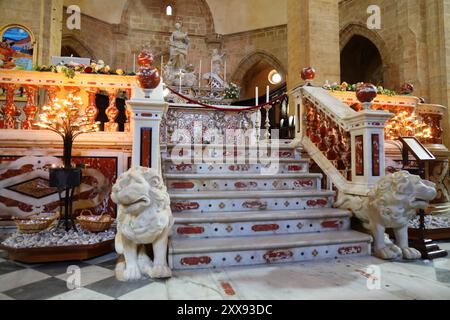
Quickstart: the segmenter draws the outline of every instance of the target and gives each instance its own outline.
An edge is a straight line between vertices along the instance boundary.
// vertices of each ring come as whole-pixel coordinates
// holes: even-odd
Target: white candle
[[[270,88],[268,85],[266,88],[266,102],[267,104],[270,100],[269,101],[270,97]]]
[[[199,71],[199,88],[201,88],[202,72],[202,61],[200,58]]]
[[[179,76],[180,76],[179,91],[181,94],[182,88],[182,73],[180,70]]]
[[[163,72],[164,58],[163,54],[161,57],[161,74]]]
[[[259,89],[260,88],[256,87],[255,98],[255,102],[256,102],[255,106],[258,106],[259,104]]]

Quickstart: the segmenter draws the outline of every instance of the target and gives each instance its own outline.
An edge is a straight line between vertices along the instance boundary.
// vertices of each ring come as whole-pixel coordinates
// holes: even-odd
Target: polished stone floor
[[[450,258],[443,258],[432,261],[404,262],[387,262],[370,257],[257,267],[175,272],[174,277],[167,281],[153,281],[148,279],[133,283],[122,283],[115,280],[114,273],[115,255],[112,254],[81,263],[59,263],[40,265],[27,265],[10,262],[0,252],[0,300],[7,299],[99,300],[103,299],[138,300],[163,300],[167,299],[184,300],[231,299],[257,300],[328,299],[381,299],[385,300],[408,299],[450,299]],[[71,275],[67,273],[67,268],[72,265],[77,265],[80,269],[81,288],[69,290],[66,281]],[[442,249],[450,250],[450,243],[440,243]]]

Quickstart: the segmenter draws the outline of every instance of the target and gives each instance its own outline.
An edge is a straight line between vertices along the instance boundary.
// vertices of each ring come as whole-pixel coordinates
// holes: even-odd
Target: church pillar
[[[428,0],[426,8],[427,40],[428,58],[428,83],[430,96],[429,97],[429,102],[443,105],[449,108],[450,104],[450,0]],[[448,109],[443,117],[444,143],[447,147],[450,146],[450,119]]]
[[[316,72],[316,79],[313,84],[320,86],[327,80],[331,82],[340,82],[340,54],[339,31],[339,13],[338,0],[288,0],[288,89],[290,90],[303,83],[300,77],[300,73],[303,68],[310,66],[315,68]],[[289,108],[293,111],[294,108]]]
[[[52,56],[60,56],[61,52],[62,34],[62,26],[64,14],[63,12],[64,2],[63,0],[50,0],[52,1],[41,0],[40,25],[40,31],[38,43],[38,64],[50,64]]]

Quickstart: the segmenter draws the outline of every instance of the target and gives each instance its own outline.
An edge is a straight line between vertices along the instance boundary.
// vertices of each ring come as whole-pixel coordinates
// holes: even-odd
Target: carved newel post
[[[359,184],[364,191],[373,186],[379,179],[385,175],[384,129],[386,123],[393,115],[385,111],[379,111],[371,110],[371,104],[377,95],[376,87],[369,84],[365,84],[358,89],[357,96],[360,102],[364,105],[364,109],[347,119],[350,125],[352,152],[352,180],[355,184]]]
[[[157,70],[153,65],[153,56],[148,50],[144,50],[139,56],[138,61],[140,67],[137,73],[138,85],[133,89],[133,94],[130,100],[126,102],[131,114],[131,129],[133,138],[132,163],[132,167],[150,167],[160,172],[161,167],[160,162],[160,125],[163,117],[168,109],[168,105],[164,100],[162,80]]]

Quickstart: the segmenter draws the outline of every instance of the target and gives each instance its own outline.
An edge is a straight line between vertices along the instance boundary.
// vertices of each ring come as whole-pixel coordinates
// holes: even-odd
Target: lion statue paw
[[[422,256],[422,254],[417,250],[413,248],[406,247],[401,249],[403,256],[404,259],[409,260],[416,260],[421,258]]]
[[[115,243],[116,250],[119,255],[119,260],[116,266],[116,278],[122,281],[133,281],[141,279],[143,275],[148,275],[153,278],[167,278],[171,276],[171,271],[167,262],[167,252],[168,240],[173,221],[169,196],[166,188],[160,175],[154,169],[139,167],[131,169],[120,176],[113,188],[111,198],[118,205],[117,232]],[[146,253],[145,245],[151,245],[153,249],[154,260],[153,263]]]
[[[162,279],[166,278],[170,278],[172,276],[172,272],[170,268],[166,265],[154,265],[152,269],[148,274],[151,278]]]
[[[395,245],[393,246],[387,246],[383,248],[377,249],[376,247],[374,250],[374,255],[379,258],[385,260],[393,260],[397,259],[402,258],[402,254],[401,250],[396,246]],[[400,252],[397,250],[396,249],[400,250]]]

